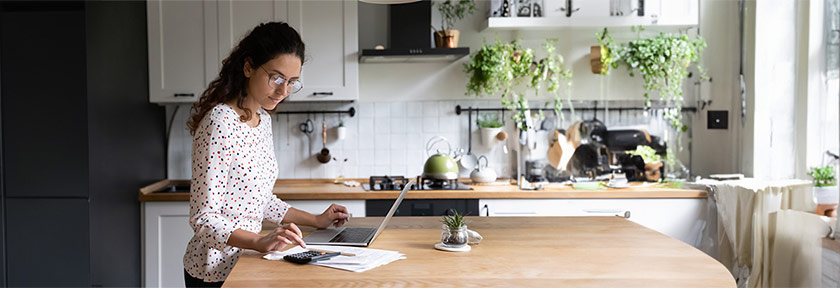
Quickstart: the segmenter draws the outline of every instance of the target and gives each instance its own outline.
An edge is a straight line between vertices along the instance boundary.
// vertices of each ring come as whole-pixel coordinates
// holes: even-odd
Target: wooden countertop
[[[463,287],[486,286],[517,287],[525,286],[550,287],[581,286],[606,287],[735,287],[736,283],[726,268],[708,255],[684,243],[620,217],[530,217],[525,221],[519,217],[466,217],[472,221],[468,226],[485,238],[469,252],[447,252],[435,250],[432,245],[440,241],[440,217],[394,217],[388,226],[372,244],[370,248],[398,251],[405,254],[406,258],[360,273],[351,272],[312,265],[299,265],[286,262],[265,260],[255,250],[244,253],[225,282],[226,287],[344,287],[429,286]],[[382,217],[353,218],[354,224],[377,225]]]
[[[679,189],[669,188],[656,184],[633,183],[631,188],[594,190],[576,190],[568,186],[557,184],[550,184],[541,190],[522,190],[517,187],[506,182],[497,182],[492,184],[470,185],[473,189],[468,191],[409,191],[405,199],[544,199],[548,198],[567,199],[582,198],[624,199],[647,198],[707,198],[707,193],[703,190]],[[401,191],[365,191],[361,186],[353,187],[333,183],[331,179],[278,179],[275,184],[273,192],[282,200],[338,200],[395,199]],[[189,192],[155,192],[171,185],[189,185],[189,180],[162,180],[140,189],[138,197],[141,202],[150,201],[189,201]],[[368,179],[353,179],[361,183],[367,183]]]

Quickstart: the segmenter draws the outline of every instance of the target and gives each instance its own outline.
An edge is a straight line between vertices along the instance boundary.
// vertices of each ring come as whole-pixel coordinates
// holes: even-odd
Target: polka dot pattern
[[[192,151],[192,174],[190,198],[190,224],[195,233],[188,245],[183,260],[184,267],[190,275],[208,282],[224,281],[240,257],[242,249],[226,245],[232,231],[239,229],[257,233],[261,230],[263,219],[279,224],[290,206],[271,193],[276,179],[277,167],[272,138],[271,117],[263,110],[259,109],[260,123],[257,127],[251,127],[240,121],[237,113],[227,104],[218,104],[204,117],[194,135]]]

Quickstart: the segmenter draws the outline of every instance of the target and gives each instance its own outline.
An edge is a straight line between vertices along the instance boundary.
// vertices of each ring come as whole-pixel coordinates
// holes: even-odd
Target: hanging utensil
[[[323,147],[319,154],[316,156],[317,160],[321,163],[328,163],[331,159],[330,152],[328,148],[326,148],[327,129],[325,121],[323,122],[322,123],[322,129]]]
[[[312,134],[314,130],[314,125],[312,121],[308,118],[305,122],[301,123],[299,126],[300,131],[306,135],[308,139],[307,146],[308,144],[308,151],[309,151],[308,155],[312,155],[311,140],[312,142]]]

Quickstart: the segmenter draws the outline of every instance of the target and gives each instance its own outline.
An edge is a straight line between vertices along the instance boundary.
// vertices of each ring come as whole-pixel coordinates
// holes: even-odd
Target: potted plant
[[[441,240],[443,244],[452,247],[460,247],[467,245],[469,237],[467,230],[467,226],[468,222],[458,211],[453,209],[453,215],[443,215],[441,222],[443,223],[442,228]]]
[[[835,176],[834,166],[828,165],[823,167],[812,167],[808,173],[814,180],[814,186],[813,193],[817,203],[817,214],[832,216],[836,215],[836,209],[838,205],[838,191]]]
[[[440,48],[454,48],[458,47],[459,35],[459,31],[451,28],[454,28],[454,23],[473,13],[475,9],[475,4],[474,0],[444,0],[438,4],[438,10],[441,15],[441,29],[434,31],[435,47]],[[435,26],[432,26],[433,31]]]
[[[607,28],[605,27],[602,32],[597,32],[596,35],[599,45],[590,47],[590,63],[592,74],[608,75],[610,70],[618,67],[618,61],[621,56],[617,53],[619,50],[613,39],[609,34]]]
[[[486,146],[491,146],[495,143],[494,140],[497,136],[502,130],[504,125],[503,123],[497,114],[484,114],[477,117],[476,122],[481,134],[481,143]]]
[[[636,150],[626,151],[624,152],[628,154],[641,157],[645,164],[645,178],[647,181],[656,182],[661,178],[661,170],[663,163],[660,155],[656,154],[655,150],[649,146],[645,145],[637,145]]]

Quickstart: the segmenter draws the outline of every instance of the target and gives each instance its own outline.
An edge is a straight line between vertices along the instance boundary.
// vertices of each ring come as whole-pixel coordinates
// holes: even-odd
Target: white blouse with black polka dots
[[[190,225],[196,233],[189,242],[183,260],[184,268],[190,275],[208,282],[224,281],[240,257],[242,250],[225,244],[232,233],[236,228],[258,233],[262,228],[263,219],[279,224],[290,206],[271,193],[276,179],[277,167],[272,138],[271,118],[263,109],[259,109],[260,122],[257,127],[251,127],[240,121],[237,113],[227,104],[218,104],[203,118],[195,132],[192,150],[192,177],[190,197]]]

